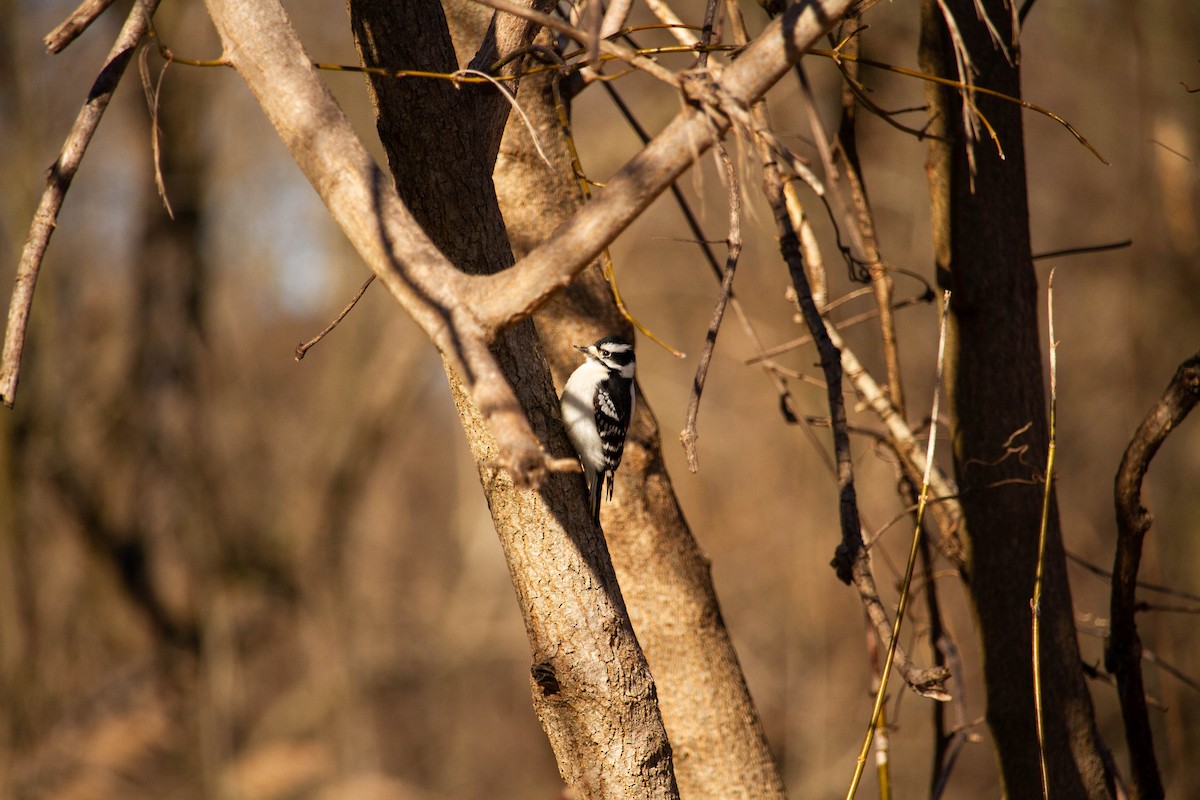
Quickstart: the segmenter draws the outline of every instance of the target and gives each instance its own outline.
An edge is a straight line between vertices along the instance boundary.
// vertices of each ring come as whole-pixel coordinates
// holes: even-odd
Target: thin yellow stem
[[[1054,334],[1053,285],[1054,269],[1049,273],[1047,299],[1048,313],[1050,377],[1050,421],[1048,449],[1034,586],[1031,602],[1032,618],[1032,648],[1034,699],[1036,712],[1036,725],[1043,798],[1049,797],[1047,764],[1045,754],[1045,722],[1042,695],[1041,673],[1040,616],[1044,566],[1044,556],[1049,520],[1056,446],[1056,356],[1057,342]]]
[[[936,383],[932,406],[930,431],[926,457],[926,463],[917,506],[915,527],[886,657],[869,724],[856,764],[855,771],[845,799],[853,800],[859,786],[874,735],[882,717],[884,701],[896,650],[900,630],[906,609],[922,531],[924,514],[927,506],[931,472],[935,448],[937,426],[944,361],[946,336],[946,319],[951,293],[945,290],[939,314],[939,339],[936,370]]]

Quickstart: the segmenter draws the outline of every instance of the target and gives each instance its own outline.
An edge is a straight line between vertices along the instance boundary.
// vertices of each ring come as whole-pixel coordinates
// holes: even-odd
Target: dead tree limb
[[[1186,417],[1200,398],[1200,352],[1181,364],[1159,401],[1140,424],[1124,454],[1115,479],[1115,499],[1118,534],[1112,579],[1111,624],[1105,652],[1106,668],[1115,676],[1131,763],[1131,797],[1144,799],[1163,798],[1164,790],[1154,751],[1141,668],[1142,648],[1136,625],[1136,584],[1144,540],[1152,523],[1152,514],[1140,504],[1142,483],[1151,461],[1167,437]]]
[[[62,51],[82,33],[112,4],[113,0],[84,0],[67,18],[43,38],[48,53],[56,54]]]
[[[139,0],[131,10],[65,141],[59,157],[49,170],[46,188],[38,205],[17,271],[8,316],[3,352],[0,356],[0,401],[11,409],[19,380],[22,356],[34,292],[42,261],[67,192],[94,134],[118,84],[148,28],[159,0]]]

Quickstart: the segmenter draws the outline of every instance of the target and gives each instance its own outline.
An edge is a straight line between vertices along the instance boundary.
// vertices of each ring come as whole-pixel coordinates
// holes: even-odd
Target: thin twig
[[[48,53],[57,54],[61,52],[79,36],[112,4],[113,0],[85,0],[61,23],[43,38]]]
[[[1084,146],[1099,160],[1106,165],[1110,164],[1090,142],[1071,124],[1059,115],[1031,102],[985,87],[971,85],[969,88],[972,93],[994,97],[1048,117],[1063,126],[1078,142]],[[968,86],[964,82],[865,58],[844,56],[833,50],[811,48],[806,52],[828,58],[835,61],[839,59],[854,60],[861,64],[957,89],[964,90]]]
[[[1045,749],[1045,722],[1043,702],[1041,672],[1041,601],[1044,571],[1045,547],[1049,523],[1053,487],[1056,444],[1057,364],[1057,344],[1054,331],[1053,289],[1054,268],[1049,273],[1047,295],[1050,379],[1049,437],[1043,492],[1043,500],[1033,592],[1030,603],[1032,614],[1032,662],[1036,728],[1043,797],[1049,798],[1049,780]]]
[[[811,342],[813,338],[808,333],[766,349],[743,362],[748,365],[754,364],[766,359],[781,355]],[[877,309],[873,309],[836,322],[829,321],[837,330],[842,331],[859,324],[878,317],[879,313]],[[922,303],[929,302],[931,298],[926,293],[894,302],[889,307],[893,310],[898,310]]]
[[[512,108],[518,112],[534,146],[536,151],[544,163],[553,170],[553,165],[543,149],[536,131],[526,112],[512,92],[496,79],[477,69],[464,68],[456,71],[453,75],[458,76],[474,75],[485,80],[499,91]]]
[[[1142,660],[1154,665],[1168,674],[1174,677],[1186,686],[1200,693],[1200,680],[1188,674],[1173,664],[1164,660],[1153,651],[1148,648],[1142,648]],[[1146,740],[1145,744],[1150,744],[1150,740]]]
[[[1190,614],[1200,614],[1200,607],[1171,604],[1153,603],[1139,600],[1134,609],[1139,612],[1156,612]]]
[[[1080,664],[1084,675],[1088,678],[1111,687],[1116,691],[1117,685],[1115,677],[1108,673],[1092,665],[1085,661]],[[1148,707],[1164,712],[1169,709],[1162,701],[1148,694],[1146,699]],[[1117,800],[1126,800],[1123,796]]]
[[[716,15],[720,0],[706,0],[704,19],[700,33],[697,67],[701,69],[707,68],[709,55],[707,49],[713,40]]]
[[[935,666],[947,667],[947,658],[940,644],[950,640],[943,622],[937,582],[934,578],[933,557],[929,533],[923,532],[920,538],[920,552],[926,585],[925,597],[926,601],[928,631]],[[934,748],[931,785],[936,785],[938,779],[946,769],[950,739],[946,733],[946,709],[944,704],[934,702],[932,709]],[[915,485],[904,475],[901,479],[902,490],[906,501],[916,494]],[[954,702],[960,705],[963,701],[961,690],[954,695]]]
[[[875,758],[878,786],[878,793],[880,800],[891,800],[890,743],[887,709],[885,705],[881,710],[877,723],[874,740]],[[882,666],[880,662],[879,638],[868,618],[866,624],[868,660],[871,673],[871,692],[877,692],[882,683]],[[939,703],[933,705],[941,707]]]
[[[1141,650],[1141,660],[1157,667],[1178,680],[1192,690],[1200,692],[1200,678],[1189,675],[1180,668],[1158,656],[1156,652],[1143,646]],[[1081,633],[1108,641],[1111,634],[1111,625],[1101,626],[1076,624],[1077,630]],[[1161,708],[1162,706],[1153,702],[1151,698],[1146,696],[1147,703],[1151,706]]]
[[[1200,603],[1200,594],[1195,593],[1160,584],[1139,580],[1135,583],[1137,588],[1189,600]],[[1066,551],[1067,558],[1086,570],[1107,580],[1111,580],[1113,573],[1083,559],[1074,553]]]
[[[698,471],[698,457],[696,451],[697,430],[696,425],[700,401],[721,325],[732,291],[734,277],[742,248],[741,219],[742,214],[741,191],[733,164],[723,143],[719,142],[713,146],[722,169],[728,197],[729,217],[728,252],[719,294],[713,312],[704,347],[700,357],[686,416],[685,425],[680,437],[687,459],[689,469],[693,474]]]
[[[946,788],[958,756],[965,744],[972,739],[972,728],[981,723],[981,719],[968,724],[966,717],[966,690],[960,681],[952,700],[957,720],[944,749],[940,770],[936,772],[931,791],[931,800],[939,800]],[[952,675],[962,675],[961,663],[957,648],[949,635],[943,635],[935,641],[937,649],[944,659],[946,667]]]
[[[793,67],[793,72],[797,75],[805,102],[804,106],[813,139],[825,172],[825,185],[832,199],[825,201],[830,213],[843,220],[848,232],[852,247],[849,256],[851,267],[851,279],[860,282],[868,280],[871,261],[857,215],[852,214],[840,188],[839,173],[833,158],[833,149],[828,139],[811,86],[801,62],[797,62]],[[858,266],[863,263],[863,257],[868,265],[868,271],[864,273]]]
[[[46,188],[36,210],[17,270],[9,311],[3,351],[0,357],[0,402],[11,408],[14,403],[35,287],[50,238],[57,225],[57,218],[66,194],[117,85],[149,26],[149,20],[160,0],[137,0],[131,10],[65,141],[60,155],[49,171]]]
[[[1052,259],[1053,258],[1108,251],[1130,247],[1132,243],[1131,238],[1117,242],[1096,245],[1062,249],[1040,253],[1032,255],[1032,260]]]
[[[902,113],[909,113],[928,110],[928,106],[919,106],[891,111],[883,108],[870,98],[867,87],[850,74],[847,69],[848,64],[857,62],[850,59],[839,59],[836,63],[849,89],[854,95],[855,99],[877,117],[892,127],[921,141],[928,139],[942,140],[944,138],[928,133],[925,128],[919,129],[911,127],[897,121],[895,117]]]
[[[314,337],[307,341],[296,346],[294,353],[295,360],[299,362],[303,359],[309,350],[319,342],[337,326],[348,314],[352,310],[376,277],[373,272],[364,282],[351,300],[333,320],[330,324]]]
[[[151,120],[151,144],[156,188],[169,218],[173,220],[174,216],[167,192],[161,166],[161,153],[159,115],[159,105],[162,83],[171,61],[165,60],[159,74],[157,82],[152,81],[149,70],[149,55],[152,49],[149,45],[141,49],[138,60],[139,72]]]

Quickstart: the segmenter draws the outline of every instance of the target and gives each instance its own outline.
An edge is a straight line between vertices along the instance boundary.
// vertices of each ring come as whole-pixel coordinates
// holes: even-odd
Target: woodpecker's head
[[[635,372],[635,357],[633,345],[624,338],[617,336],[607,336],[588,346],[574,346],[590,359],[603,365],[611,372],[619,374],[624,378],[632,379]]]

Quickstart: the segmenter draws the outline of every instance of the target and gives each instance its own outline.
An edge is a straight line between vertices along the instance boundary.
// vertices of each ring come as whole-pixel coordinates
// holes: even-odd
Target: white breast
[[[562,400],[562,414],[571,442],[589,473],[596,473],[604,463],[603,448],[596,428],[593,401],[596,384],[607,377],[607,370],[603,365],[589,360],[571,375],[564,388]]]

